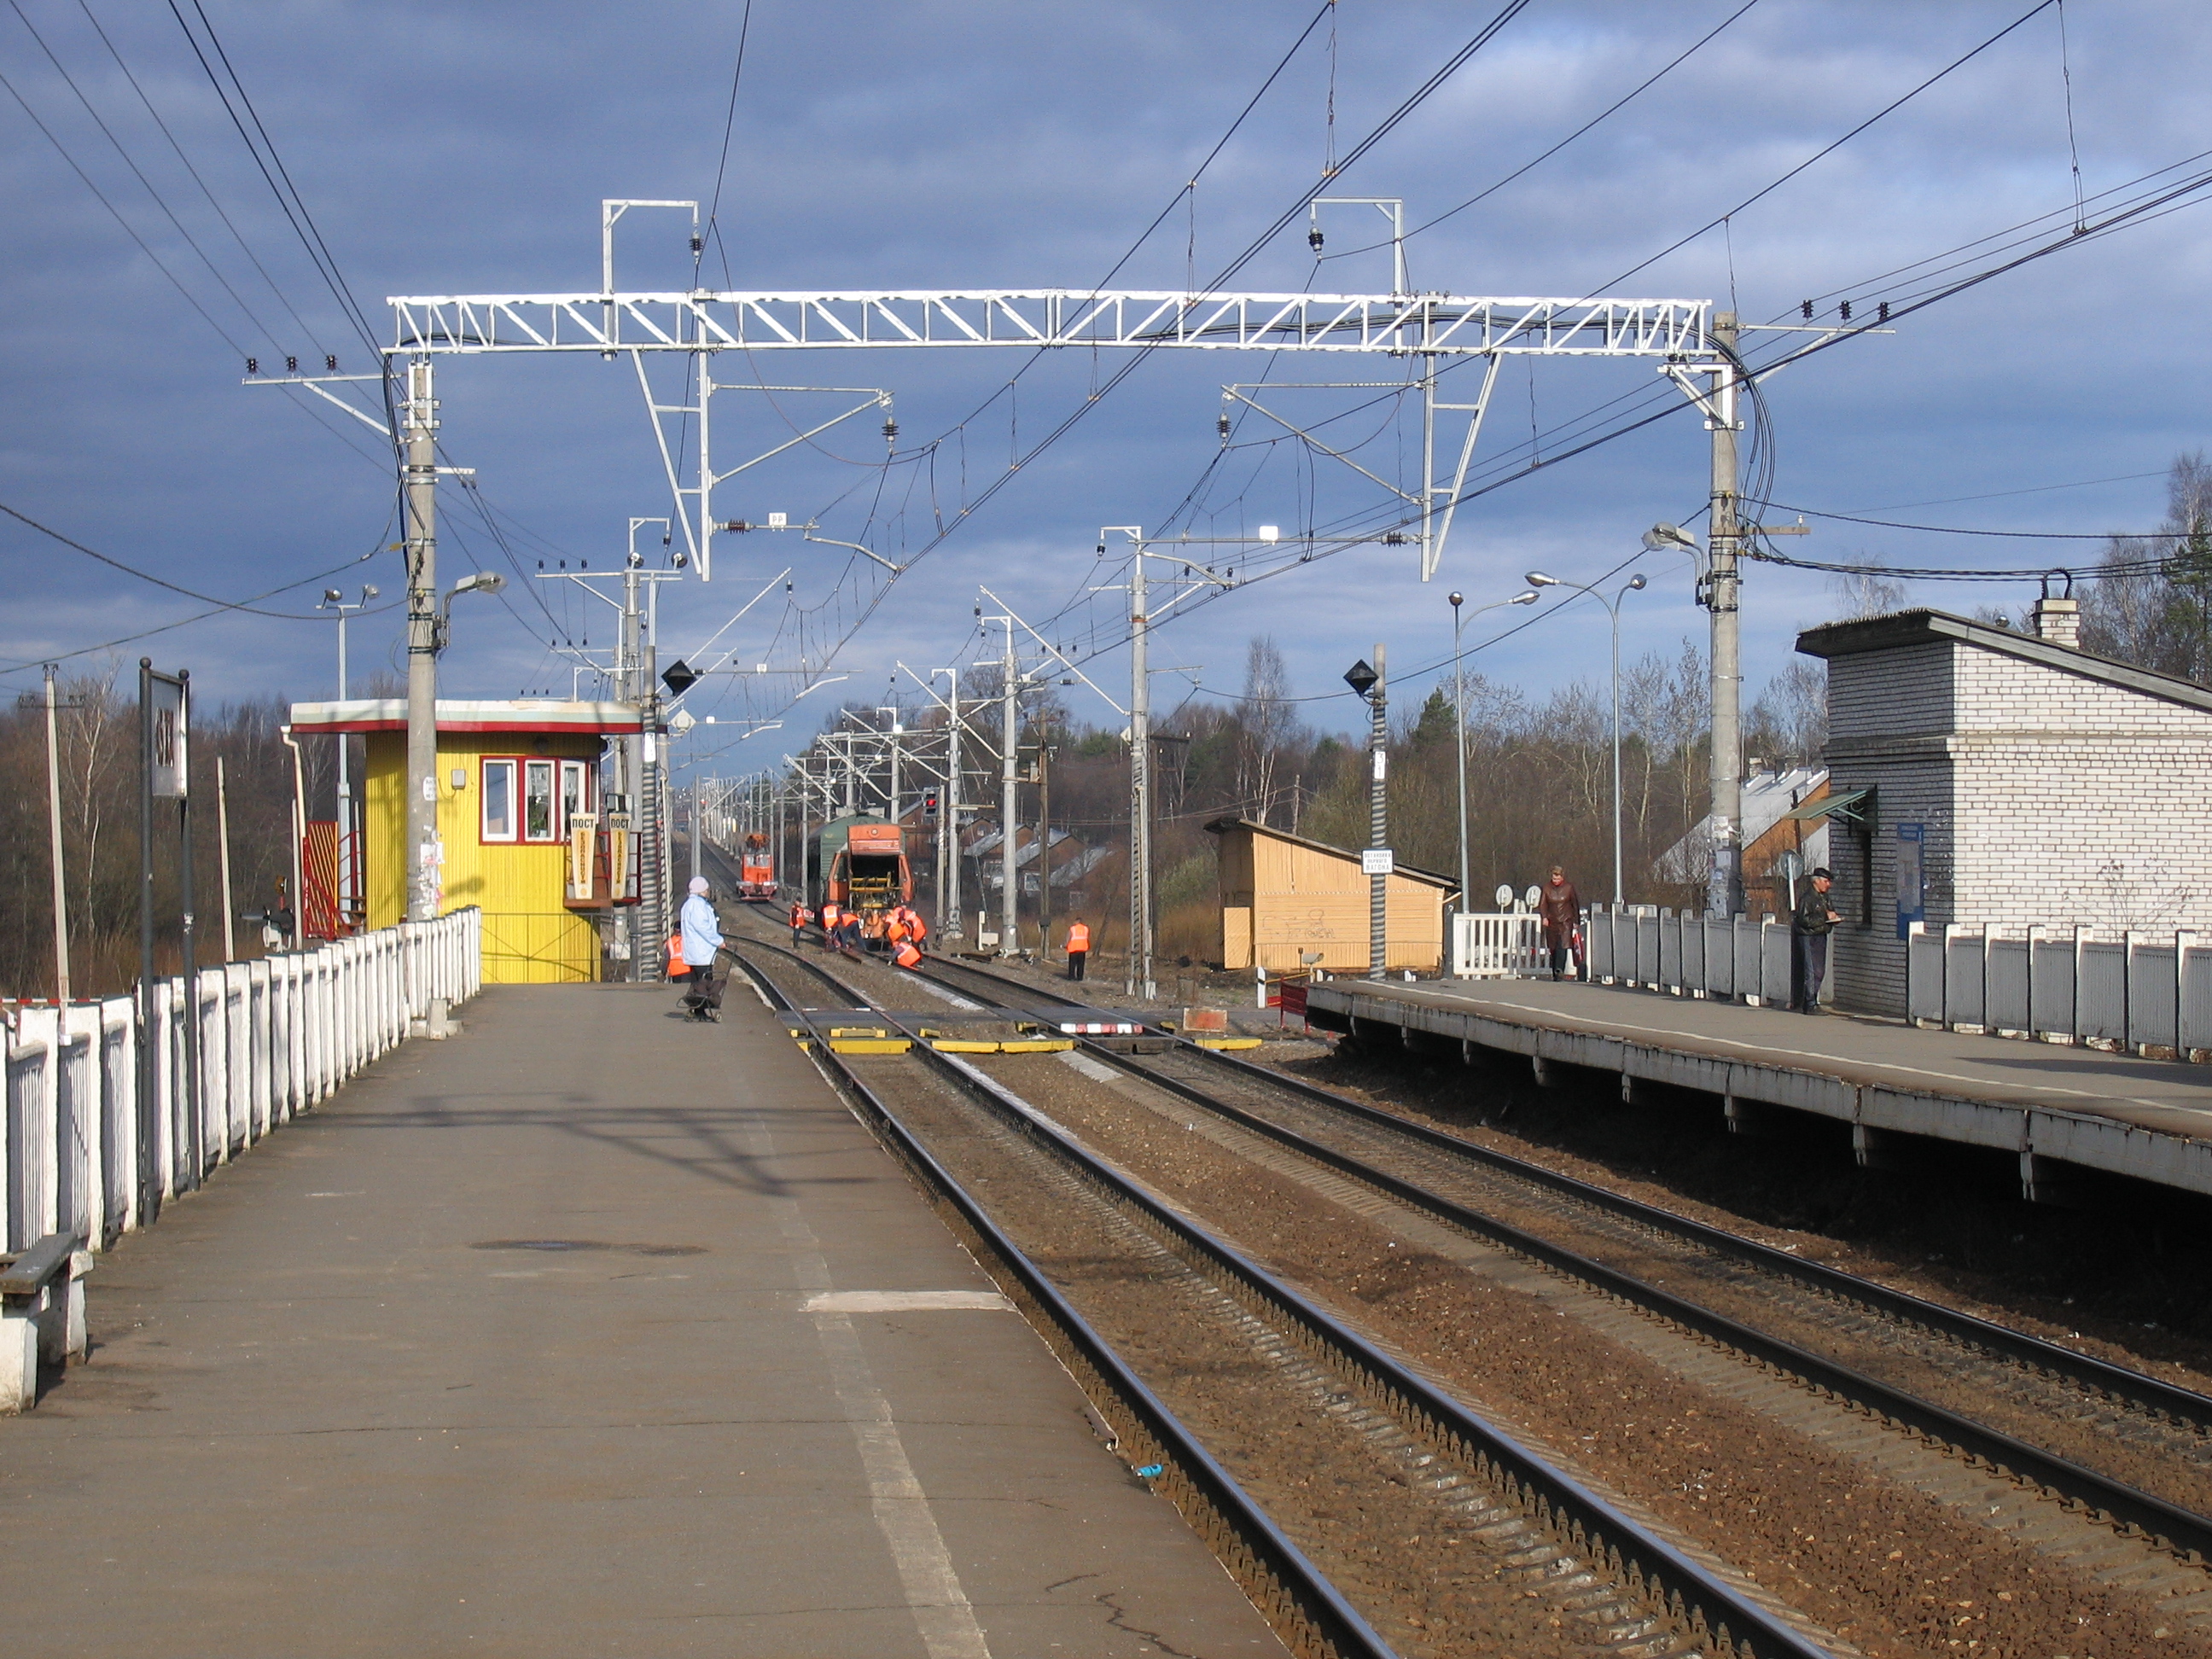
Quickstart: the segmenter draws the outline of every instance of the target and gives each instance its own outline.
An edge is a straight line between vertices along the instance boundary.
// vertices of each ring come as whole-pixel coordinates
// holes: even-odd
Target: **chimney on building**
[[[2039,599],[2029,617],[2033,634],[2039,640],[2072,648],[2079,649],[2079,602],[2071,597],[2053,597],[2046,593]]]

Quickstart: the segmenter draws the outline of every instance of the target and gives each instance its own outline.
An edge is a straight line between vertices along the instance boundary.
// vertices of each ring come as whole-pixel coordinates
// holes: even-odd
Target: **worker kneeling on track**
[[[708,884],[703,877],[693,877],[689,884],[689,896],[680,910],[681,954],[689,971],[683,1002],[690,1018],[708,1023],[718,1019],[722,990],[715,977],[716,958],[724,943],[715,910],[708,897]]]
[[[908,969],[917,969],[924,958],[922,953],[911,939],[902,939],[893,947],[893,962],[899,967]]]

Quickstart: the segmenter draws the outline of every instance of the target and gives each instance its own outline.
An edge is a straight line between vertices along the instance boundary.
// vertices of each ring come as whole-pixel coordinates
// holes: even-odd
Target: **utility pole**
[[[1374,648],[1374,684],[1369,695],[1371,707],[1370,747],[1370,849],[1387,848],[1387,684],[1385,645],[1378,641]],[[1370,872],[1370,961],[1369,979],[1380,979],[1384,976],[1387,951],[1387,895],[1389,875],[1383,867]]]
[[[963,791],[960,750],[959,674],[957,668],[945,669],[950,683],[946,787],[940,801],[939,833],[939,930],[947,939],[961,932],[958,815]]]
[[[422,355],[407,363],[407,391],[403,414],[406,453],[404,476],[408,638],[406,816],[408,918],[421,922],[436,918],[438,871],[436,696],[438,602],[435,561],[436,423],[432,359]]]
[[[1018,783],[1018,699],[1019,678],[1012,617],[1006,617],[1006,645],[1003,659],[1001,846],[1002,900],[1000,955],[1006,957],[1018,952],[1016,834]]]
[[[1037,736],[1037,776],[1039,790],[1039,868],[1040,890],[1038,916],[1041,960],[1049,960],[1050,944],[1052,848],[1049,806],[1049,768],[1056,746],[1048,741],[1049,729],[1041,723]]]
[[[1392,860],[1386,848],[1387,704],[1385,678],[1385,647],[1379,642],[1375,647],[1373,665],[1360,660],[1343,675],[1344,681],[1370,706],[1370,853],[1363,855],[1362,865],[1370,879],[1370,965],[1367,976],[1372,980],[1383,977],[1387,949],[1386,906],[1388,881]]]
[[[226,767],[222,756],[216,757],[216,799],[218,836],[218,876],[222,896],[223,959],[226,963],[236,959],[233,897],[230,866],[230,844],[228,828]],[[295,922],[302,907],[296,894],[292,896]]]
[[[1712,431],[1707,602],[1711,614],[1711,859],[1707,902],[1709,915],[1732,917],[1742,908],[1741,812],[1741,773],[1739,600],[1738,444],[1736,351],[1739,318],[1731,311],[1715,313],[1711,337],[1725,360],[1713,375],[1713,412],[1706,422]]]
[[[48,775],[48,785],[57,1006],[66,1008],[70,1000],[70,965],[67,922],[58,731],[57,665],[47,662],[43,670]]]
[[[1148,650],[1149,611],[1142,531],[1137,526],[1116,527],[1129,538],[1133,548],[1131,593],[1132,693],[1130,723],[1131,807],[1130,915],[1124,993],[1152,1000],[1157,996],[1152,949],[1151,821],[1152,795]]]

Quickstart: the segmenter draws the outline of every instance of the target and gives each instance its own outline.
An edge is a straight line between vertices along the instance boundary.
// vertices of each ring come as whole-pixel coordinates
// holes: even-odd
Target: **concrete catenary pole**
[[[409,362],[404,410],[405,524],[408,632],[406,818],[408,917],[419,922],[435,919],[437,912],[437,748],[436,730],[438,599],[435,555],[436,422],[432,361],[427,355]]]
[[[1018,952],[1016,830],[1018,783],[1018,699],[1019,679],[1012,617],[1006,618],[1006,644],[1003,664],[1001,770],[1002,799],[1000,817],[1002,893],[1000,955],[1006,957]]]
[[[1739,578],[1737,379],[1734,365],[1738,333],[1736,313],[1721,312],[1714,319],[1711,337],[1728,362],[1715,375],[1712,428],[1708,604],[1711,614],[1711,863],[1706,908],[1712,916],[1733,916],[1742,908],[1741,890]]]
[[[939,932],[948,939],[961,930],[960,875],[957,862],[959,810],[962,799],[961,731],[959,673],[957,668],[947,671],[950,683],[945,788],[940,800],[939,834]]]
[[[1125,990],[1130,995],[1140,994],[1148,1002],[1157,996],[1152,952],[1151,812],[1152,809],[1148,647],[1149,617],[1144,541],[1133,533],[1131,605],[1132,661],[1132,695],[1130,724],[1131,810],[1130,918]]]
[[[1385,646],[1379,642],[1374,647],[1373,669],[1376,678],[1370,692],[1370,848],[1387,848],[1387,682]],[[1389,877],[1379,872],[1370,875],[1370,979],[1381,979],[1384,975],[1387,953],[1386,909]]]

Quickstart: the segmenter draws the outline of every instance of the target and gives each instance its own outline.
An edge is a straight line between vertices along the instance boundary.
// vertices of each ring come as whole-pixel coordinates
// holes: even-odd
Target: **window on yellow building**
[[[515,761],[509,759],[487,759],[483,763],[482,818],[482,838],[486,842],[512,842],[516,839],[515,805]]]
[[[555,792],[556,763],[550,760],[530,760],[524,762],[525,775],[523,805],[524,839],[532,842],[550,842],[556,839],[555,829]]]
[[[564,839],[574,815],[590,811],[586,763],[576,760],[561,762],[562,796],[562,814],[559,828]]]

